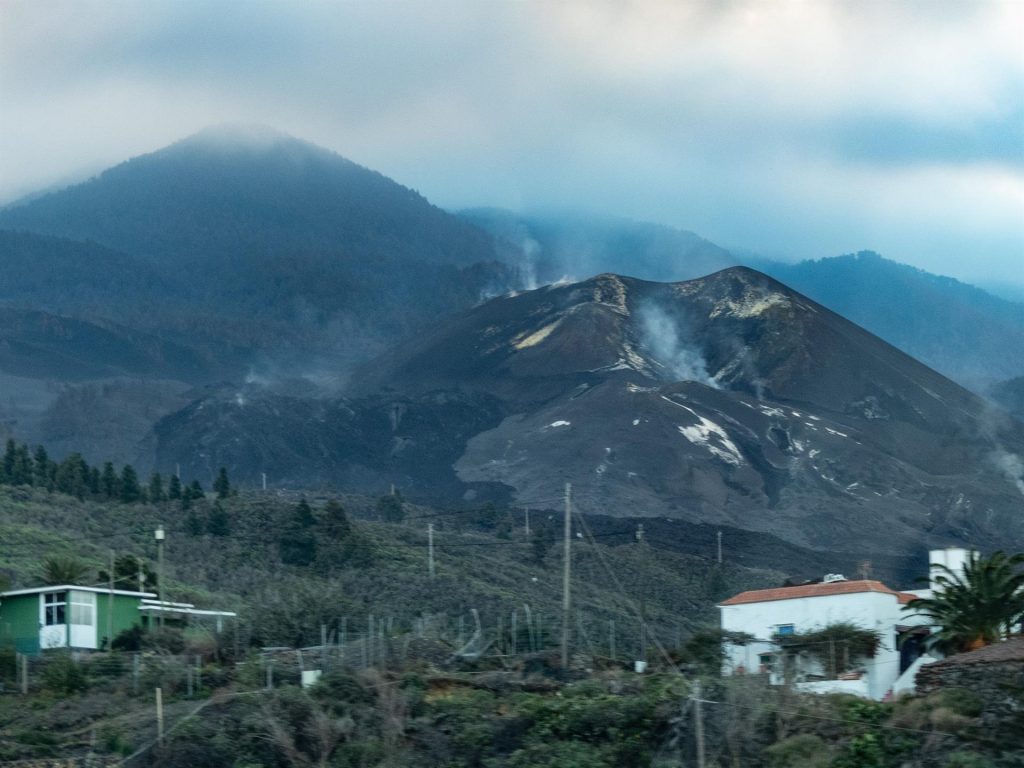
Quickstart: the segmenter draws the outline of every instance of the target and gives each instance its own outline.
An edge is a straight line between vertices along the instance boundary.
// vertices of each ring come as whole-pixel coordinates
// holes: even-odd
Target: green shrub
[[[975,753],[965,752],[956,752],[951,754],[945,763],[943,764],[943,768],[995,768],[995,763],[985,757]]]
[[[47,658],[42,673],[43,686],[48,690],[63,694],[71,694],[83,691],[88,687],[88,679],[84,665],[77,662],[68,654],[59,654]]]
[[[812,734],[797,734],[781,741],[765,749],[771,768],[827,768],[830,761],[830,752],[825,742],[819,737]]]

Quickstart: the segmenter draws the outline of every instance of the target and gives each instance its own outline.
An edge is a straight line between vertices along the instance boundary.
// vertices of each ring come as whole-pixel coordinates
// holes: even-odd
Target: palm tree
[[[1019,569],[1024,562],[1024,553],[1011,555],[998,551],[986,558],[971,552],[961,575],[941,564],[932,565],[942,571],[934,580],[936,586],[931,597],[913,599],[907,606],[917,614],[930,617],[942,628],[932,636],[932,646],[944,653],[954,653],[972,649],[998,641],[1002,635],[1008,636],[1012,626],[1024,619],[1024,571]]]
[[[73,556],[59,555],[51,555],[44,560],[41,577],[45,584],[52,585],[76,584],[86,577],[89,571],[88,566]]]

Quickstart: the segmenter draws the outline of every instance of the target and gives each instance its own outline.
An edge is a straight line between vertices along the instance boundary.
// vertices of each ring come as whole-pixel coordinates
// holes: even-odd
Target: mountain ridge
[[[741,266],[683,283],[663,284],[610,275],[491,300],[442,324],[358,370],[347,398],[322,405],[313,429],[289,419],[290,446],[315,445],[328,453],[321,459],[299,450],[316,468],[316,483],[342,482],[380,491],[392,482],[406,494],[493,495],[522,505],[541,506],[571,480],[590,513],[617,517],[665,517],[773,533],[802,546],[834,550],[855,545],[881,552],[910,551],[924,544],[996,540],[1000,535],[1024,539],[1024,529],[1014,512],[1020,501],[1014,482],[992,460],[991,452],[1024,453],[1024,430],[1013,424],[990,425],[984,401],[869,333],[766,275]],[[188,419],[169,418],[156,431],[174,437],[177,453],[164,437],[158,440],[160,462],[194,462],[189,446],[203,444],[204,461],[220,461],[242,478],[267,469],[245,459],[274,444],[276,403],[251,392],[251,404],[214,396],[192,410]],[[289,484],[302,483],[302,462],[290,461]],[[218,424],[216,440],[207,439],[206,425]],[[248,419],[249,405],[266,415]],[[429,455],[429,473],[417,468]]]

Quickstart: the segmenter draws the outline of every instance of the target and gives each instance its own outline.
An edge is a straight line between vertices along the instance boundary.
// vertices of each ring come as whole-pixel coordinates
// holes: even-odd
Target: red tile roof
[[[905,593],[900,593],[875,580],[853,580],[824,583],[818,583],[787,587],[749,591],[741,593],[719,604],[724,606],[792,599],[870,592],[895,595],[901,603],[907,602],[915,596]]]

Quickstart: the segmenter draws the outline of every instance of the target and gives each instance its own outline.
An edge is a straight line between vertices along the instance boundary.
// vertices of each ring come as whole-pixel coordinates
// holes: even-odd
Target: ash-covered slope
[[[565,481],[573,482],[582,510],[615,516],[667,517],[770,532],[806,547],[874,553],[912,551],[926,543],[1024,543],[1023,497],[1004,457],[1024,453],[1021,425],[990,413],[980,399],[860,328],[760,273],[737,267],[694,281],[662,285],[612,275],[493,300],[455,318],[361,370],[346,409],[361,415],[369,402],[379,415],[359,431],[316,441],[316,451],[340,458],[334,477],[352,479],[351,463],[362,463],[365,479],[396,482],[412,495],[455,486],[440,468],[450,462],[463,488],[506,488],[518,504],[553,507]],[[488,415],[422,430],[432,399],[454,398],[470,410],[475,399],[487,403]],[[209,449],[230,460],[243,444],[258,445],[268,430],[225,431]],[[226,402],[167,431],[189,446],[204,424],[225,423]],[[431,473],[409,472],[409,460],[436,431],[445,432],[443,462],[432,451]],[[402,414],[418,413],[418,433],[407,436]],[[235,425],[249,422],[236,410]]]

